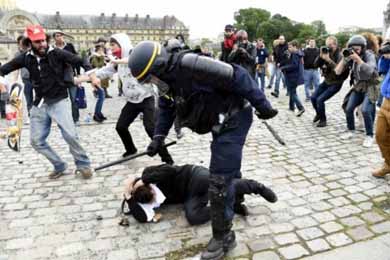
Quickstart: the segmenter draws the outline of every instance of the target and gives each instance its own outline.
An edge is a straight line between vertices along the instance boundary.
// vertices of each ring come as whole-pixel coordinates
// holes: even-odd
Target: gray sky
[[[331,0],[240,0],[233,1],[229,0],[220,1],[212,0],[181,1],[173,0],[122,0],[96,1],[85,0],[47,1],[17,0],[18,7],[26,11],[53,14],[58,11],[64,14],[94,14],[98,15],[103,11],[107,16],[116,13],[119,17],[128,13],[130,17],[138,13],[141,17],[149,14],[155,17],[161,17],[165,15],[174,15],[185,23],[190,29],[191,38],[210,37],[216,37],[223,29],[225,24],[229,23],[233,23],[233,13],[239,9],[251,7],[267,9],[272,14],[279,13],[288,17],[296,21],[309,23],[314,20],[323,20],[327,26],[328,31],[335,32],[341,26],[383,27],[383,13],[389,0],[371,0],[370,4],[361,1]],[[102,2],[105,4],[98,4]]]

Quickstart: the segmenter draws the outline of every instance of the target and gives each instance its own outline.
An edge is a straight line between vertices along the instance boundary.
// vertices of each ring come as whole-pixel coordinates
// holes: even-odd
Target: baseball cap
[[[45,31],[42,26],[38,25],[29,25],[31,26],[27,26],[26,31],[27,36],[31,41],[44,40],[46,39],[46,35]]]

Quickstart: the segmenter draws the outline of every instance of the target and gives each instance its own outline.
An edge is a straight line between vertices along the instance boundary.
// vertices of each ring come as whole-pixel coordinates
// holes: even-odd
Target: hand
[[[255,111],[256,116],[260,119],[265,120],[270,119],[274,117],[278,114],[278,110],[276,109],[271,108],[269,109],[260,109]]]
[[[153,222],[159,222],[162,218],[162,214],[158,213],[157,212],[153,218]]]
[[[135,179],[134,177],[128,177],[130,178],[126,179],[124,183],[125,187],[124,192],[124,196],[127,198],[125,199],[130,199],[131,197],[131,195],[133,191],[133,186]]]
[[[240,52],[244,54],[247,53],[246,49],[241,47],[238,48]]]
[[[5,86],[5,85],[0,83],[0,93],[8,92],[7,91],[7,90]]]
[[[152,157],[155,156],[164,144],[164,141],[165,137],[161,136],[155,136],[152,141],[147,148],[147,154]]]
[[[81,79],[77,78],[79,77],[74,77],[74,85],[78,85],[77,86],[81,85],[82,82]]]
[[[137,189],[138,188],[142,186],[144,186],[144,184],[142,180],[138,180],[140,181],[137,181],[133,187],[133,190],[132,190],[134,193]]]
[[[349,57],[350,59],[357,63],[361,63],[362,61],[362,60],[358,54],[354,51],[353,52]]]
[[[238,49],[238,45],[236,44],[234,44],[232,49],[233,51],[237,51]]]
[[[329,53],[324,54],[326,53],[321,53],[320,55],[321,59],[326,60],[324,61],[329,61],[330,60],[330,56]]]
[[[100,79],[96,77],[93,77],[91,80],[91,84],[95,87],[100,87],[101,83]]]

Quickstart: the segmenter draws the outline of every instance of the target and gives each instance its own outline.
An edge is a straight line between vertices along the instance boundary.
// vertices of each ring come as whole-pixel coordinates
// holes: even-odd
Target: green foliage
[[[338,39],[338,43],[340,47],[341,48],[345,48],[347,43],[349,39],[352,35],[354,33],[346,32],[340,32],[336,34],[335,33],[335,37]]]
[[[246,9],[240,9],[235,15],[235,21],[236,19],[235,27],[238,29],[242,29],[247,31],[250,40],[254,40],[258,35],[259,28],[261,23],[266,21],[270,19],[271,14],[267,11],[262,9],[253,8],[250,8]]]
[[[325,24],[321,20],[314,21],[310,24],[300,23],[295,22],[280,14],[270,15],[270,12],[262,9],[250,8],[246,9],[240,9],[235,16],[235,27],[238,29],[243,29],[247,31],[249,39],[253,40],[260,37],[263,38],[268,46],[272,46],[272,42],[283,34],[288,42],[294,39],[298,40],[300,43],[304,43],[307,39],[312,38],[316,39],[320,44],[324,44],[327,33]]]

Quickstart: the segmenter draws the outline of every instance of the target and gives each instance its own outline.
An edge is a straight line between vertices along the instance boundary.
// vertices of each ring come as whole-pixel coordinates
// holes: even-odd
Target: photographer
[[[308,47],[304,49],[304,83],[305,89],[306,101],[310,101],[311,94],[310,92],[314,87],[314,91],[318,89],[320,79],[320,75],[318,70],[318,66],[316,66],[315,62],[319,56],[320,52],[318,48],[316,46],[316,42],[313,38],[309,40],[309,45]]]
[[[348,48],[343,51],[344,58],[340,61],[335,70],[337,75],[341,75],[346,69],[351,68],[351,81],[352,89],[348,94],[345,101],[346,105],[345,109],[348,131],[346,134],[342,135],[342,139],[349,139],[355,136],[354,110],[362,103],[362,111],[366,132],[366,137],[363,144],[364,147],[371,147],[373,143],[373,130],[375,111],[375,103],[378,96],[377,89],[378,77],[375,54],[372,50],[367,50],[367,40],[361,35],[353,35],[348,42]]]
[[[233,47],[236,41],[236,37],[234,33],[234,27],[231,25],[229,24],[225,26],[224,39],[225,40],[221,43],[221,47],[222,53],[220,59],[220,60],[224,62],[228,62],[228,58],[233,49]]]
[[[315,91],[312,95],[311,98],[312,105],[316,112],[316,114],[313,120],[313,124],[318,122],[317,127],[326,127],[327,121],[325,110],[325,102],[338,93],[342,87],[345,80],[349,75],[349,69],[345,69],[341,75],[336,75],[334,70],[337,65],[342,59],[342,55],[338,47],[338,43],[337,38],[333,36],[329,36],[326,40],[326,46],[320,48],[320,55],[315,62],[315,66],[320,68],[324,77],[324,80]]]
[[[386,43],[380,50],[381,57],[379,61],[378,68],[379,73],[387,74],[386,75],[381,87],[381,94],[383,97],[383,101],[380,109],[377,116],[376,135],[376,140],[385,161],[383,165],[380,169],[375,170],[372,174],[374,177],[381,178],[385,177],[385,175],[390,174],[390,109],[390,43]]]
[[[228,62],[238,64],[245,68],[250,74],[253,78],[254,80],[255,78],[255,65],[257,53],[256,47],[251,43],[248,40],[248,35],[246,31],[245,30],[241,30],[236,33],[236,37],[237,41],[235,45],[234,43],[233,49],[228,58]]]

